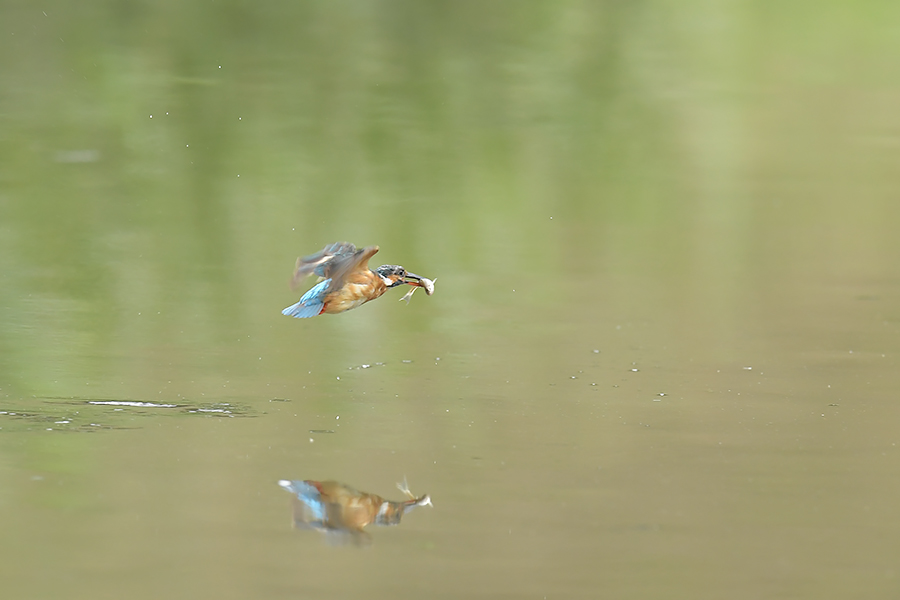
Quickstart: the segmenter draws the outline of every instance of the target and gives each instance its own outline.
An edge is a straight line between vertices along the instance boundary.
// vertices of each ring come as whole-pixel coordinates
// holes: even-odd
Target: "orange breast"
[[[357,307],[384,294],[387,288],[380,277],[370,271],[366,273],[355,273],[346,277],[343,286],[326,297],[324,312],[333,314],[343,312]]]

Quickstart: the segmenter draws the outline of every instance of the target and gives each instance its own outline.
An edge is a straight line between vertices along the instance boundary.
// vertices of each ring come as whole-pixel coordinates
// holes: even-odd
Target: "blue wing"
[[[282,480],[278,482],[280,486],[296,496],[297,499],[301,501],[306,510],[302,516],[302,520],[306,525],[315,526],[322,526],[326,516],[324,503],[323,505],[320,493],[316,487],[302,480]]]
[[[326,279],[313,287],[305,293],[297,303],[284,309],[281,314],[298,318],[307,318],[319,315],[324,305],[324,298],[328,288],[331,283],[331,279]]]

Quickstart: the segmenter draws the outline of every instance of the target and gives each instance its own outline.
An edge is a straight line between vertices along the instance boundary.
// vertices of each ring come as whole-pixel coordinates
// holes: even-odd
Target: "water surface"
[[[12,598],[512,597],[517,598],[891,598],[897,595],[900,308],[900,172],[896,8],[880,2],[771,5],[755,3],[384,3],[57,4],[0,7],[0,462],[0,578]],[[400,303],[398,291],[346,314],[293,321],[279,312],[298,298],[287,286],[295,258],[338,240],[382,246],[374,263],[396,263],[438,281],[435,295]],[[328,545],[314,532],[293,530],[290,498],[276,484],[281,479],[333,479],[394,500],[404,475],[413,491],[434,500],[393,528],[373,528],[370,548]]]

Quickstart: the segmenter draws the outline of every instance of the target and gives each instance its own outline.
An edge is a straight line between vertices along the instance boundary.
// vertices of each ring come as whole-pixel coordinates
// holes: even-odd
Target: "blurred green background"
[[[900,5],[891,2],[599,1],[216,2],[0,2],[0,519],[8,533],[0,547],[0,572],[15,597],[253,597],[427,594],[432,597],[573,597],[796,598],[894,597],[898,591],[896,494],[900,311],[900,70]],[[338,240],[382,247],[373,265],[393,262],[438,281],[436,294],[400,305],[398,291],[348,314],[296,321],[279,313],[298,298],[287,286],[295,258]],[[405,473],[416,493],[431,492],[436,507],[415,512],[394,532],[376,532],[372,550],[324,548],[312,533],[289,532],[288,503],[276,479],[334,478],[386,496]],[[90,403],[145,402],[177,408]]]

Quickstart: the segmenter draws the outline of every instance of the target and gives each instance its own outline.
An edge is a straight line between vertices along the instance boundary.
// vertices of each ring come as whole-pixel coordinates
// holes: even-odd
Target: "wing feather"
[[[342,288],[347,278],[353,279],[353,275],[357,273],[369,271],[368,262],[371,257],[378,252],[379,246],[370,246],[356,251],[353,255],[334,262],[326,276],[332,279],[329,291],[337,290]]]
[[[368,268],[368,261],[378,250],[378,246],[371,246],[361,249],[357,249],[354,244],[347,242],[338,242],[327,245],[318,252],[310,255],[298,258],[291,282],[291,288],[295,289],[303,278],[313,273],[322,278],[333,280],[331,289],[337,289],[341,287],[345,274]]]

